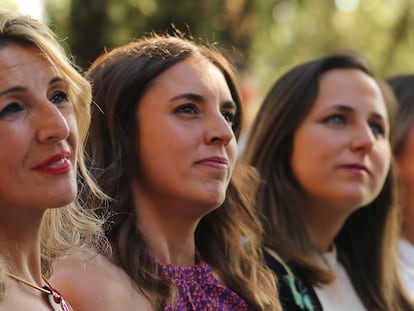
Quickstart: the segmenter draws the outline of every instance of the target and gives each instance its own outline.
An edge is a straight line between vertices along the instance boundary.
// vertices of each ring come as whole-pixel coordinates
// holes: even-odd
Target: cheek
[[[312,156],[307,160],[303,158],[303,154],[299,152],[292,152],[291,160],[290,163],[290,167],[292,174],[299,184],[306,187],[307,183],[310,178],[315,179],[322,173],[320,169],[315,173],[314,168],[318,166],[313,164]]]
[[[390,145],[387,143],[382,146],[376,151],[375,158],[376,169],[386,175],[389,170],[391,165],[391,161],[392,157]]]
[[[70,131],[69,142],[73,150],[78,151],[79,139],[80,141],[79,133],[80,135],[79,130],[78,123],[77,123],[75,115],[71,115],[70,117],[66,119]],[[87,133],[80,133],[84,135]]]
[[[227,147],[226,148],[229,162],[232,169],[235,165],[236,159],[237,161],[238,151],[238,144],[235,138],[233,138],[229,143]]]
[[[290,160],[290,165],[292,172],[295,177],[300,179],[300,177],[304,174],[306,175],[309,168],[307,163],[314,162],[315,157],[312,153],[312,149],[309,148],[308,144],[309,138],[303,135],[301,131],[297,131],[293,139],[293,143],[292,148]]]

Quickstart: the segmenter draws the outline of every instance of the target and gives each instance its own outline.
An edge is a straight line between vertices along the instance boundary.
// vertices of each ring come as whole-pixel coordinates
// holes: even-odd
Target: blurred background
[[[215,43],[219,47],[226,50],[238,66],[246,101],[258,101],[277,77],[296,64],[332,52],[352,51],[362,53],[372,61],[376,68],[379,77],[414,71],[414,0],[18,0],[0,0],[0,6],[14,9],[40,19],[46,23],[65,41],[65,45],[75,57],[75,62],[84,69],[104,50],[123,44],[153,30],[159,32],[172,31],[172,24],[181,31],[191,33],[193,37],[204,42]]]

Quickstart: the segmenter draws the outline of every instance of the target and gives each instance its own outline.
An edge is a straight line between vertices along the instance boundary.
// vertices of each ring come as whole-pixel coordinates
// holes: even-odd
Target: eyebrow
[[[14,86],[16,87],[12,87],[2,91],[0,91],[0,96],[2,96],[9,93],[17,92],[21,92],[26,90],[26,88],[21,86]]]
[[[66,80],[60,77],[55,77],[51,79],[49,83],[49,85],[51,85],[55,83],[61,82],[65,82],[66,84]]]
[[[333,107],[336,108],[334,109],[348,113],[356,111],[355,110],[355,109],[349,106],[343,105],[337,105]],[[371,113],[372,114],[370,115],[376,119],[384,121],[384,116],[379,113],[375,112]]]
[[[27,88],[22,86],[16,86],[0,91],[0,96],[7,95],[5,94],[17,92],[22,92],[27,90]],[[52,85],[59,82],[66,82],[65,80],[60,77],[54,77],[49,81],[49,85]]]
[[[198,94],[192,93],[184,93],[173,97],[168,101],[172,101],[180,99],[188,99],[196,102],[201,103],[205,102],[205,98],[202,96]],[[232,109],[237,110],[237,105],[233,102],[235,101],[227,100],[223,102],[222,103],[222,108],[228,109]]]

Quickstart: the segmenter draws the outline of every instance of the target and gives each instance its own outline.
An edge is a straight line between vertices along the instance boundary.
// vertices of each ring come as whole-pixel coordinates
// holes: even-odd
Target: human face
[[[6,208],[16,210],[20,208],[41,209],[61,207],[73,201],[76,194],[76,170],[75,163],[78,137],[76,120],[73,107],[67,96],[68,92],[68,85],[37,49],[24,47],[11,43],[0,49],[0,164],[0,209],[4,212]]]
[[[188,206],[192,207],[190,212],[197,217],[221,205],[225,198],[226,191],[236,159],[237,149],[235,137],[231,127],[231,123],[237,109],[223,74],[211,63],[203,59],[189,58],[171,67],[156,78],[149,89],[138,104],[138,150],[140,158],[140,168],[139,186],[141,195],[146,197],[146,204],[172,211],[175,205],[189,212]],[[143,203],[137,202],[138,207]]]
[[[320,79],[318,95],[313,106],[294,134],[291,164],[294,175],[304,191],[307,201],[305,208],[307,217],[316,217],[334,214],[346,217],[357,208],[368,204],[379,194],[389,170],[391,158],[391,150],[389,140],[389,122],[387,110],[379,87],[374,79],[359,70],[353,69],[334,69],[323,74]]]

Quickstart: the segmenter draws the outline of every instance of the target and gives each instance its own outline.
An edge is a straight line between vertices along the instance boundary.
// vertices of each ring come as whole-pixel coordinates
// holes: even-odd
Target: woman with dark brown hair
[[[366,65],[357,57],[349,55],[331,55],[299,65],[283,75],[273,86],[261,106],[247,142],[244,156],[248,163],[255,166],[263,181],[257,194],[257,208],[262,217],[265,230],[265,246],[268,263],[278,275],[280,299],[286,310],[357,310],[396,311],[413,309],[402,291],[398,276],[396,257],[400,210],[394,203],[394,179],[391,164],[395,109],[395,102],[391,92],[375,79]]]
[[[84,255],[64,261],[57,267],[54,279],[76,310],[158,310],[280,310],[273,274],[266,268],[261,255],[260,225],[252,207],[232,176],[237,157],[236,139],[241,129],[241,105],[233,71],[227,60],[218,52],[183,38],[154,35],[112,50],[99,58],[92,65],[87,75],[93,86],[93,98],[95,105],[88,145],[91,169],[102,188],[113,200],[111,204],[112,216],[109,221],[107,235],[113,247],[113,253],[105,256]],[[99,201],[90,207],[99,206]]]

